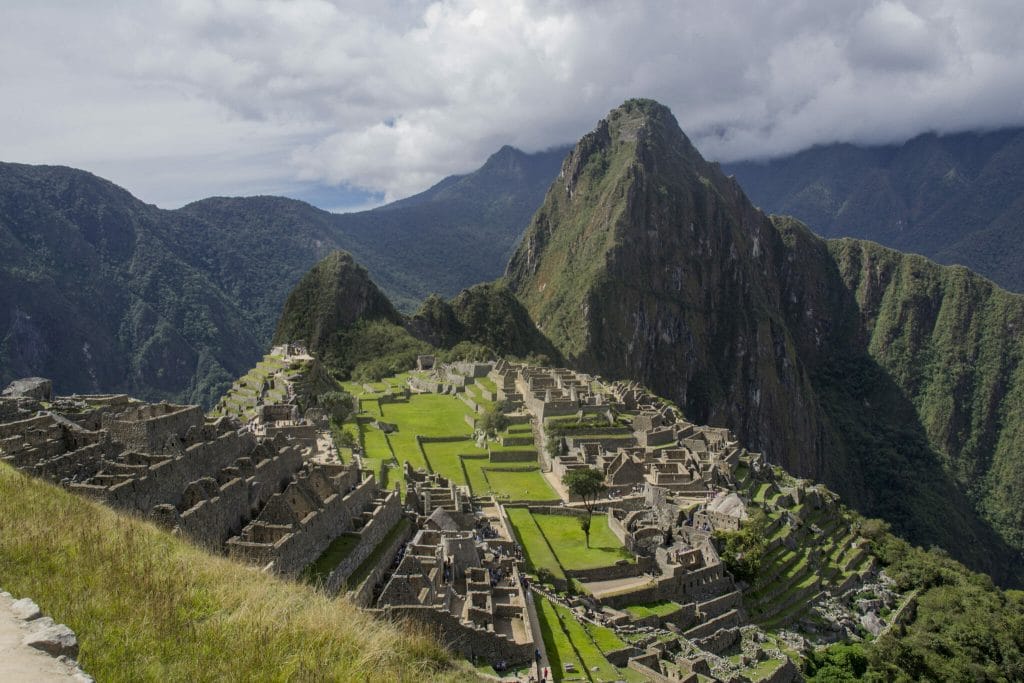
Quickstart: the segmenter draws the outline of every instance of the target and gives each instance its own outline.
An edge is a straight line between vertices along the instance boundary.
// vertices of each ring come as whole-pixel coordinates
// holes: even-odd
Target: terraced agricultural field
[[[636,561],[609,529],[605,516],[595,515],[592,521],[589,549],[576,517],[565,515],[535,514],[524,508],[510,508],[507,513],[523,545],[528,560],[535,570],[545,568],[557,577],[564,576],[564,570],[579,570],[610,566],[621,560]]]
[[[618,669],[605,657],[604,652],[625,647],[624,643],[608,629],[579,621],[574,614],[561,605],[552,602],[540,595],[536,595],[537,612],[549,662],[557,680],[573,680],[602,682],[621,681],[645,681],[644,677],[637,672],[627,669]],[[566,664],[571,664],[574,673],[566,673]]]

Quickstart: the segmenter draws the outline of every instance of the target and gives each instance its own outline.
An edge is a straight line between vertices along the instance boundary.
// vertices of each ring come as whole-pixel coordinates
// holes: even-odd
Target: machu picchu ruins
[[[28,473],[150,520],[207,548],[272,573],[312,583],[331,594],[342,592],[371,614],[420,622],[459,655],[499,672],[526,671],[541,659],[568,680],[583,668],[592,680],[616,680],[623,675],[646,680],[795,680],[794,654],[812,644],[859,638],[889,627],[882,615],[901,605],[904,598],[888,584],[832,492],[789,476],[742,446],[727,429],[692,424],[675,406],[634,383],[503,360],[447,363],[420,357],[414,370],[378,383],[335,382],[300,343],[276,347],[205,416],[197,406],[147,404],[122,395],[54,396],[48,382],[36,378],[13,384],[0,399],[0,450],[3,460]],[[721,554],[722,540],[754,524],[765,545],[762,566],[755,577],[734,577]],[[339,425],[318,404],[318,394],[340,388],[352,395],[353,411]],[[600,473],[601,494],[589,501],[567,490],[570,473],[585,469]],[[540,630],[561,632],[575,646],[574,657],[546,647]]]

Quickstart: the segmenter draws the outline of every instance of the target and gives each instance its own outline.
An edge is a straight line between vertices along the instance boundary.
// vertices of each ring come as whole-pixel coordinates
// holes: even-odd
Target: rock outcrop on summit
[[[582,370],[635,379],[677,402],[691,419],[728,427],[770,459],[801,475],[823,479],[864,512],[886,518],[917,543],[941,545],[956,556],[1006,582],[1020,583],[1021,513],[1009,492],[1024,482],[1018,394],[1024,387],[1018,368],[1024,347],[1011,330],[1024,321],[1024,297],[1009,294],[961,268],[945,268],[863,242],[821,240],[794,219],[770,218],[754,207],[734,180],[699,155],[667,108],[651,100],[631,100],[610,113],[571,153],[508,266],[505,280],[569,363]]]

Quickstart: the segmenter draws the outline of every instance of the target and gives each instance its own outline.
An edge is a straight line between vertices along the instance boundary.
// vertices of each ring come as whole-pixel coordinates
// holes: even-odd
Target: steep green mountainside
[[[3,164],[0,168],[0,248],[5,256],[0,266],[0,384],[25,375],[43,375],[54,379],[62,392],[139,391],[152,398],[184,397],[210,402],[261,353],[261,345],[251,332],[252,320],[232,297],[217,287],[203,267],[184,259],[166,233],[181,233],[175,216],[143,204],[123,190],[92,175],[71,169]]]
[[[54,379],[60,392],[124,391],[149,399],[188,400],[210,405],[234,379],[259,359],[268,343],[288,292],[313,264],[339,247],[358,256],[388,293],[409,312],[432,290],[450,296],[471,284],[496,277],[555,174],[565,149],[528,155],[506,146],[475,173],[450,177],[422,194],[375,210],[353,214],[332,214],[295,200],[277,197],[211,198],[171,212],[144,204],[119,187],[85,172],[59,167],[0,164],[0,247],[5,255],[0,268],[0,386],[20,376],[41,375]]]
[[[274,344],[302,341],[341,379],[373,380],[407,370],[416,364],[416,355],[438,353],[449,355],[454,347],[481,353],[521,357],[541,355],[546,360],[561,358],[552,344],[540,333],[519,301],[501,284],[480,284],[462,291],[449,302],[435,294],[428,297],[415,315],[408,317],[401,315],[371,279],[369,273],[346,252],[336,251],[320,261],[300,280],[287,299],[274,335]]]
[[[878,257],[853,264],[853,247],[826,243],[794,220],[771,221],[748,201],[737,183],[698,155],[666,107],[648,100],[633,100],[615,110],[579,143],[563,164],[563,181],[552,187],[508,266],[506,280],[543,331],[574,366],[611,376],[635,378],[680,404],[693,420],[732,427],[742,440],[795,473],[824,480],[865,513],[884,517],[916,543],[940,545],[971,565],[1013,584],[1022,580],[1019,504],[1007,504],[1024,481],[1020,419],[1012,420],[1023,380],[1017,373],[1020,343],[1000,311],[1024,309],[1024,298],[1007,294],[962,269],[946,269],[869,244],[857,247]],[[893,275],[919,268],[934,284],[930,290]],[[954,379],[962,403],[943,393]],[[976,339],[975,351],[957,346],[960,337]],[[939,426],[951,415],[949,439]],[[894,266],[880,271],[881,259]]]
[[[469,285],[497,278],[556,173],[567,149],[529,154],[505,146],[472,174],[450,177],[419,195],[369,211],[334,215],[298,201],[278,197],[210,198],[186,206],[179,211],[208,226],[201,238],[186,246],[198,260],[212,248],[228,257],[218,262],[217,282],[227,290],[258,302],[259,323],[269,337],[288,291],[313,264],[335,248],[352,252],[400,309],[411,313],[431,291],[450,297]]]
[[[923,134],[901,145],[866,147],[843,144],[819,146],[794,155],[765,162],[743,162],[724,165],[726,172],[735,175],[753,202],[768,212],[792,215],[807,223],[822,236],[866,238],[903,251],[923,254],[942,263],[965,265],[1013,291],[1024,291],[1024,258],[1019,247],[1024,237],[1024,187],[1020,181],[1024,170],[1024,129],[1018,128],[991,132],[948,135]]]

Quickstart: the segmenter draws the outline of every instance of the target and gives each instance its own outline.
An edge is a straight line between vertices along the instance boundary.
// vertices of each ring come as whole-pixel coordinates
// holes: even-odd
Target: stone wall
[[[388,606],[380,610],[388,617],[394,619],[408,619],[423,625],[437,635],[439,641],[443,643],[451,650],[466,658],[486,661],[492,665],[503,660],[510,666],[532,663],[535,647],[533,642],[517,643],[500,634],[495,633],[476,626],[463,623],[452,614],[427,606]]]
[[[219,550],[227,539],[240,531],[245,522],[276,493],[280,491],[293,474],[302,467],[303,459],[299,450],[293,447],[287,447],[272,457],[257,463],[249,476],[235,477],[218,488],[218,496],[200,501],[182,513],[179,523],[182,532],[202,545]]]
[[[219,471],[235,463],[237,459],[250,453],[256,447],[255,437],[247,433],[228,432],[211,441],[198,443],[187,448],[181,456],[170,458],[147,468],[139,478],[129,480],[98,492],[99,496],[112,506],[137,510],[147,513],[157,504],[178,505],[188,484],[204,477],[216,476]],[[72,485],[70,489],[88,493],[85,486]]]
[[[376,563],[362,583],[347,593],[348,598],[359,607],[367,607],[373,603],[374,590],[385,576],[401,546],[407,542],[412,536],[415,528],[413,524],[408,524],[404,533],[397,534],[381,552]]]
[[[347,581],[350,575],[368,558],[387,535],[402,518],[402,507],[399,493],[393,490],[381,503],[373,509],[371,518],[362,528],[355,532],[360,537],[358,542],[348,555],[331,572],[324,582],[324,589],[331,594],[337,593]],[[393,554],[386,560],[390,564]]]
[[[167,404],[155,404],[131,408],[115,415],[104,415],[102,425],[109,433],[113,441],[125,445],[128,449],[150,453],[162,453],[171,437],[182,439],[191,427],[201,431],[204,421],[202,410],[197,406],[179,406]]]
[[[295,576],[319,557],[335,538],[355,528],[354,520],[359,518],[377,494],[377,485],[374,477],[368,477],[347,494],[333,493],[323,500],[321,507],[309,513],[298,523],[282,527],[272,519],[258,520],[249,525],[254,533],[265,528],[277,537],[272,542],[245,540],[245,529],[242,536],[229,539],[227,546],[230,555],[260,566],[266,566],[273,563],[274,572],[288,576]]]
[[[637,556],[635,562],[627,562],[623,560],[613,565],[582,570],[565,570],[565,576],[585,582],[605,581],[636,577],[648,572],[657,571],[657,565],[653,557]]]

